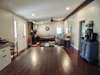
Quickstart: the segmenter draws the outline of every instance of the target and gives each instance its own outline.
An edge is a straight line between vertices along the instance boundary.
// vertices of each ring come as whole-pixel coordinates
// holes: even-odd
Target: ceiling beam
[[[71,13],[63,19],[63,21],[67,20],[67,19],[76,13],[80,10],[87,6],[89,4],[93,1],[95,0],[86,0],[81,4]]]

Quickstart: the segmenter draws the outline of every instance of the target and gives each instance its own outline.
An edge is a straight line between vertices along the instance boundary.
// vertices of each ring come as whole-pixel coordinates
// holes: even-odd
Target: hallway
[[[73,51],[75,50],[71,49],[65,51],[64,49],[63,49],[59,47],[33,47],[35,48],[31,48],[25,51],[14,60],[13,62],[0,72],[0,75],[97,75],[95,70],[96,70],[94,66],[89,64],[88,64],[79,58],[78,54],[75,53],[78,53]]]

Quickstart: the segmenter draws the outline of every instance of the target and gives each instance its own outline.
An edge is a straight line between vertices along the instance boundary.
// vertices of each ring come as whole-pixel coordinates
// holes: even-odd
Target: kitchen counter
[[[0,42],[0,49],[4,48],[5,47],[10,46],[10,43],[6,43],[2,44]]]
[[[11,63],[11,56],[10,47],[10,43],[9,42],[5,43],[1,43],[0,41],[0,71],[4,69],[7,65]]]

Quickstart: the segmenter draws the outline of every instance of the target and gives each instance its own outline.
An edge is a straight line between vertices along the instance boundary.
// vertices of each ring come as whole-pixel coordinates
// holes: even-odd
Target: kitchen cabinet
[[[3,48],[0,48],[0,71],[6,67],[7,65],[11,63],[11,57],[10,50],[10,46],[7,46]]]
[[[81,48],[82,47],[81,49],[80,56],[84,59],[90,63],[97,63],[98,61],[98,43],[99,42],[95,41],[90,42],[92,41],[87,41],[83,40],[81,44],[82,44]]]

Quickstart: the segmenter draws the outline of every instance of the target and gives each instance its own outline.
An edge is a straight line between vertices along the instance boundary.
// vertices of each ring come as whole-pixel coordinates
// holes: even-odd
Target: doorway
[[[81,20],[79,24],[80,24],[80,28],[79,35],[79,51],[81,51],[82,47],[82,41],[84,40],[86,28],[85,24],[85,20]]]

